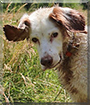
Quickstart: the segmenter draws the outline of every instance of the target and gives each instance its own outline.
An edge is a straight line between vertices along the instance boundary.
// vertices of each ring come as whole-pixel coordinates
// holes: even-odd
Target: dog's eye
[[[35,43],[39,42],[38,41],[38,39],[36,38],[32,38],[32,41]]]
[[[52,37],[55,38],[58,36],[58,33],[56,32],[52,34]]]

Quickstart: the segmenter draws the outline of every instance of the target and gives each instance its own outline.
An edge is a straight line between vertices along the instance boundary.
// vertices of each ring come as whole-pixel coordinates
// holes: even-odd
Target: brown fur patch
[[[25,39],[26,37],[28,40],[29,34],[29,30],[25,29],[21,29],[10,25],[5,25],[3,28],[3,29],[5,33],[6,38],[10,41],[20,41]]]
[[[71,71],[71,58],[72,60],[71,56],[73,56],[77,53],[79,46],[79,45],[77,47],[77,42],[79,43],[80,39],[79,42],[77,37],[76,39],[75,37],[73,38],[72,36],[72,40],[73,40],[71,45],[71,42],[67,42],[69,41],[63,43],[63,51],[64,57],[62,58],[64,58],[61,64],[60,63],[59,71],[61,71],[63,76],[62,77],[64,78],[62,78],[64,82],[62,83],[64,86],[68,86],[66,88],[66,90],[73,94],[77,94],[78,92],[78,90],[72,85],[71,81],[73,78],[73,71]],[[71,52],[72,54],[69,58],[66,54],[67,51]],[[76,45],[76,47],[74,46],[72,45]]]
[[[4,26],[3,29],[5,33],[6,38],[10,41],[20,41],[26,39],[24,38],[28,39],[29,38],[30,30],[30,20],[27,18],[26,17],[23,21],[23,24],[21,24],[20,28],[14,27],[16,26],[6,25]]]
[[[73,73],[70,69],[70,58],[68,57],[65,59],[64,60],[60,66],[59,70],[61,70],[63,72],[64,76],[63,77],[64,81],[64,85],[68,85],[70,87],[66,87],[66,90],[72,92],[70,93],[77,94],[78,92],[78,90],[74,87],[72,85],[71,80],[73,77]]]
[[[22,25],[19,27],[22,28],[23,27],[23,23],[24,24],[29,27],[30,27],[31,24],[29,19],[27,18],[25,18],[21,21],[23,21]]]
[[[66,12],[65,14],[65,10],[64,12],[61,7],[56,7],[53,9],[53,13],[50,14],[49,17],[51,19],[57,24],[62,25],[68,30],[72,32],[81,32],[86,33],[85,29],[84,31],[85,25],[85,20],[83,16],[78,12],[72,9],[71,8],[70,12]]]

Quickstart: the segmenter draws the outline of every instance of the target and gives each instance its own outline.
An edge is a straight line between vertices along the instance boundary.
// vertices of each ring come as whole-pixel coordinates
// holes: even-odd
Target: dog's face
[[[31,23],[31,33],[30,37],[33,42],[34,42],[37,47],[39,54],[40,60],[42,67],[43,70],[47,69],[48,67],[49,69],[55,67],[57,65],[58,65],[62,58],[61,59],[62,47],[63,40],[62,35],[60,30],[51,20],[50,22],[49,18],[45,19],[47,18],[43,18],[46,16],[42,17],[38,22],[39,17],[36,18],[36,20],[34,19],[36,22],[36,24],[34,24],[33,20]],[[45,13],[44,15],[46,15]]]
[[[24,40],[26,38],[28,39],[30,36],[30,39],[34,42],[37,47],[39,54],[40,60],[43,70],[53,68],[59,65],[62,60],[63,56],[63,45],[65,38],[67,35],[66,29],[72,32],[85,32],[84,30],[85,22],[84,17],[76,11],[69,8],[54,7],[52,8],[48,8],[40,9],[34,12],[29,16],[30,15],[25,15],[22,17],[19,25],[18,28],[8,25],[7,24],[4,28],[5,34],[8,40],[13,41],[11,40],[16,41]],[[11,35],[12,33],[12,37]]]
[[[59,27],[55,27],[54,23],[53,25],[50,21],[48,22],[44,25],[43,23],[39,24],[43,26],[39,26],[39,30],[38,31],[35,26],[35,29],[33,26],[33,30],[31,34],[31,39],[35,44],[37,47],[39,54],[41,64],[43,69],[50,68],[52,68],[58,64],[60,64],[58,63],[62,60],[61,59],[62,45],[63,41],[61,33],[59,29],[57,28]]]

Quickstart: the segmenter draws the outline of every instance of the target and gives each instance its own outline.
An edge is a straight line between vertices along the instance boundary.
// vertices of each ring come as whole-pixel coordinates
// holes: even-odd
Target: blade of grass
[[[20,7],[17,11],[16,13],[21,12],[19,11],[27,5],[27,3],[26,3]]]

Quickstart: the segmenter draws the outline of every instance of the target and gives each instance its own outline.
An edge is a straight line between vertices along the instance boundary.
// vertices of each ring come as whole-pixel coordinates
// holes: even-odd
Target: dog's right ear
[[[28,39],[30,34],[30,22],[28,18],[24,18],[24,20],[22,20],[22,24],[18,27],[16,27],[9,25],[5,25],[3,28],[6,38],[10,41],[20,41],[26,39]]]

